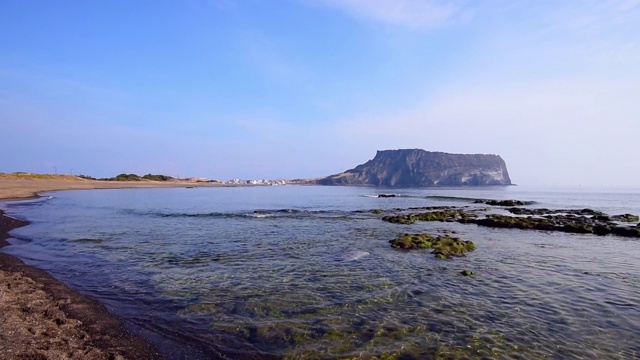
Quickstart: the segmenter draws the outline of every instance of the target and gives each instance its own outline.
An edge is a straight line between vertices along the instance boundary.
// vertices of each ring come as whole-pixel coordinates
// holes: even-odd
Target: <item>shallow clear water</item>
[[[459,357],[516,358],[637,358],[640,354],[640,241],[628,238],[486,228],[455,223],[427,222],[405,225],[387,223],[368,210],[448,205],[473,207],[472,198],[533,200],[531,207],[564,208],[590,208],[613,214],[627,213],[640,214],[640,192],[586,190],[554,191],[516,187],[468,189],[406,189],[382,190],[348,187],[250,187],[246,188],[141,189],[56,192],[48,199],[2,205],[12,215],[32,220],[32,225],[13,231],[14,245],[1,250],[46,270],[69,285],[104,302],[110,310],[152,339],[169,358],[320,358],[402,356],[409,358]],[[455,231],[460,238],[474,241],[478,249],[462,259],[436,260],[429,250],[403,251],[390,248],[388,241],[406,232],[438,232]],[[396,193],[403,196],[391,198],[372,197],[377,193]],[[458,273],[466,268],[476,274],[466,278]]]

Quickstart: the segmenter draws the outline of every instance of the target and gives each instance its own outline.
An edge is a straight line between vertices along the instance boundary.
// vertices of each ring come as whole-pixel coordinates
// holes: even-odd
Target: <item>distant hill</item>
[[[326,185],[380,186],[399,187],[468,186],[505,185],[512,185],[504,160],[499,155],[469,154],[454,154],[439,152],[431,152],[419,149],[402,149],[400,150],[386,150],[378,151],[373,159],[352,169],[317,180],[317,184]]]

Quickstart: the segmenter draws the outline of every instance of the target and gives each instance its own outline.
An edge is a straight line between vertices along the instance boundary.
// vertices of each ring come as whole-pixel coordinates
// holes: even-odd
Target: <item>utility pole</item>
[[[73,168],[71,168],[69,174],[72,175],[73,175]]]
[[[54,170],[54,174],[57,175],[57,167],[55,166],[53,166]]]

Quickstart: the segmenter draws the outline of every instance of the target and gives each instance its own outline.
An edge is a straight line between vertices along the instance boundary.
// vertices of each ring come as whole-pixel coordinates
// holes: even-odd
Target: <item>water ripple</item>
[[[425,222],[401,226],[380,221],[379,215],[363,210],[374,206],[417,207],[461,199],[410,189],[396,198],[379,200],[364,196],[370,190],[271,190],[295,193],[295,200],[269,197],[255,189],[214,193],[207,199],[194,198],[171,203],[171,196],[196,196],[194,192],[165,191],[166,198],[149,196],[144,190],[131,191],[121,197],[92,192],[66,193],[47,202],[47,206],[29,206],[18,208],[38,220],[31,226],[16,230],[16,237],[33,240],[2,251],[18,253],[29,263],[38,264],[73,286],[102,300],[111,310],[145,331],[159,334],[173,345],[163,348],[173,358],[275,358],[295,359],[364,357],[534,359],[538,358],[631,359],[640,354],[637,336],[640,332],[640,252],[637,241],[616,238],[483,228],[455,223]],[[405,232],[451,233],[475,242],[478,249],[464,258],[437,261],[427,250],[401,251],[390,248],[388,241]],[[462,200],[499,197],[480,192]],[[460,276],[465,269],[474,271],[474,276]],[[269,199],[260,203],[260,195]]]

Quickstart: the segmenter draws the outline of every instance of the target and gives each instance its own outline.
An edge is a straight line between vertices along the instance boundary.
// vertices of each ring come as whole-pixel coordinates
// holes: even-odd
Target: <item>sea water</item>
[[[73,191],[51,193],[40,200],[1,204],[10,215],[30,220],[32,225],[12,231],[12,245],[1,250],[44,270],[84,294],[97,298],[131,327],[151,339],[168,358],[181,359],[231,358],[439,358],[639,358],[640,350],[640,240],[631,238],[489,228],[448,222],[420,222],[410,225],[386,223],[372,209],[389,211],[413,207],[440,206],[477,207],[473,199],[516,199],[532,202],[526,206],[565,209],[592,208],[612,215],[625,213],[640,214],[640,191],[562,190],[509,187],[457,189],[383,189],[352,187],[281,186],[277,187],[180,188]],[[428,249],[411,251],[392,249],[388,241],[405,233],[450,233],[475,243],[477,249],[464,257],[438,261]],[[396,197],[378,198],[378,193],[394,193]],[[460,275],[461,270],[473,270],[473,277]]]

